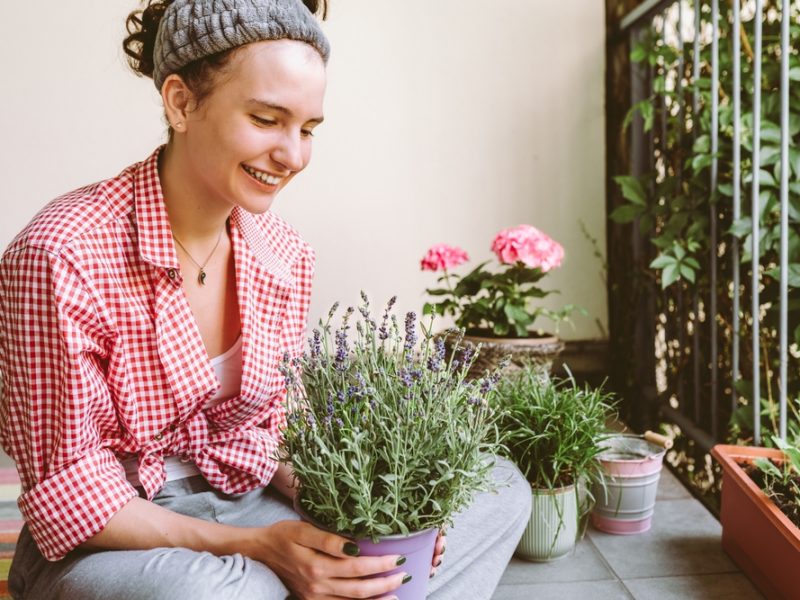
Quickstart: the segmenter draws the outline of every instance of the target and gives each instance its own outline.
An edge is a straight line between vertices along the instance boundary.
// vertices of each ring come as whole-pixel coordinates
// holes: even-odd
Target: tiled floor
[[[492,600],[564,600],[589,598],[593,600],[629,599],[644,600],[752,600],[764,598],[721,549],[721,525],[680,483],[668,470],[664,469],[659,485],[659,491],[651,530],[643,534],[627,536],[605,534],[591,528],[572,555],[550,563],[533,563],[513,558]]]

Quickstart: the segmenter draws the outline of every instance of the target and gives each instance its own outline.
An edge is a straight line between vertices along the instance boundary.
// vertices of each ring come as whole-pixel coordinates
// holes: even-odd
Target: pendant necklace
[[[188,251],[173,233],[172,236],[175,241],[180,247],[191,261],[198,267],[199,271],[197,279],[200,285],[205,285],[206,273],[204,269],[210,260],[212,258],[220,243],[222,234],[225,228],[224,226],[220,231],[217,242],[203,264],[201,265],[194,259]]]

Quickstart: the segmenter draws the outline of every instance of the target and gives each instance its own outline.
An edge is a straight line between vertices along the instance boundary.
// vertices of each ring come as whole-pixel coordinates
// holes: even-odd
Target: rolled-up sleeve
[[[0,404],[0,439],[5,450],[16,462],[24,490],[17,503],[41,552],[49,560],[57,560],[104,528],[109,519],[137,494],[125,477],[123,468],[105,442],[103,432],[115,429],[113,402],[105,378],[105,342],[108,336],[96,307],[76,268],[63,258],[40,249],[23,248],[6,253],[0,265],[0,367],[4,380]]]

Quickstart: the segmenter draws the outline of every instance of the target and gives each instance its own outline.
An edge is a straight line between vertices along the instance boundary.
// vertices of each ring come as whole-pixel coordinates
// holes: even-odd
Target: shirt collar
[[[172,233],[164,201],[158,170],[158,157],[165,146],[161,146],[139,165],[134,174],[134,191],[139,250],[142,260],[166,269],[180,267],[172,239]],[[276,233],[266,235],[257,222],[255,216],[237,206],[231,212],[231,225],[239,232],[251,254],[264,269],[284,284],[291,285],[293,279],[290,267],[274,245],[280,242]],[[268,221],[275,218],[269,213],[265,216]]]

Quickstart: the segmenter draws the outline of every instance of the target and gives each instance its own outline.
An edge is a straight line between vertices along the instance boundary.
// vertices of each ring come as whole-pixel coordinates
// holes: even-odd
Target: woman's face
[[[194,193],[201,193],[206,201],[237,205],[252,213],[263,213],[269,209],[276,195],[294,176],[305,168],[310,161],[313,130],[322,120],[326,76],[324,64],[318,52],[304,42],[278,40],[248,44],[239,50],[228,65],[217,77],[214,88],[197,109],[186,114],[185,148],[188,158],[188,176],[195,180],[188,185]]]

